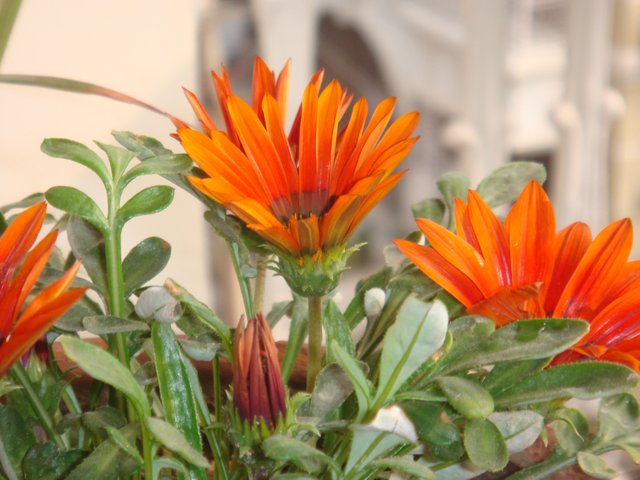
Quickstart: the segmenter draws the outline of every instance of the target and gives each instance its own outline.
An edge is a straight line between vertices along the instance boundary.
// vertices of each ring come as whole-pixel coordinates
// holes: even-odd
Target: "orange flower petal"
[[[523,319],[541,317],[545,316],[539,301],[538,296],[540,289],[540,283],[536,283],[517,287],[505,287],[492,296],[469,307],[467,311],[470,314],[485,316],[494,320],[495,324],[499,327],[516,320]]]
[[[625,264],[631,248],[632,238],[631,223],[627,218],[613,223],[604,229],[595,239],[587,250],[567,284],[554,311],[553,316],[566,316],[587,319],[591,319]]]
[[[185,88],[183,90],[203,129],[209,135],[211,131],[216,130],[215,124],[199,101],[196,95],[192,92]]]
[[[482,300],[483,296],[482,292],[478,289],[473,281],[463,272],[454,266],[441,255],[433,249],[404,240],[394,240],[394,242],[401,252],[409,258],[419,269],[462,303],[468,307]]]

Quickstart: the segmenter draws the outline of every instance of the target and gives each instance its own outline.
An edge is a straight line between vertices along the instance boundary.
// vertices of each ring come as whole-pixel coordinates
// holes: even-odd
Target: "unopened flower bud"
[[[366,291],[364,297],[364,308],[367,319],[370,321],[377,319],[380,315],[385,304],[386,296],[385,291],[380,288],[373,288]]]
[[[135,306],[136,314],[143,319],[149,319],[153,318],[162,323],[173,323],[180,319],[182,312],[181,304],[163,287],[157,286],[148,288],[142,292]]]

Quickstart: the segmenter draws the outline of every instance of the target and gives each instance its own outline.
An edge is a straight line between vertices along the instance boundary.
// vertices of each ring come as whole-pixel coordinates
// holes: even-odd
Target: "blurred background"
[[[447,170],[464,170],[475,184],[497,166],[512,160],[532,160],[544,163],[550,173],[546,187],[554,202],[559,227],[581,219],[597,231],[613,219],[629,216],[640,226],[640,31],[640,0],[273,0],[113,0],[109,2],[70,0],[51,2],[23,0],[0,69],[4,73],[52,75],[91,82],[119,90],[186,119],[194,120],[180,87],[196,91],[216,115],[209,71],[224,63],[230,71],[235,91],[249,95],[253,57],[259,53],[275,71],[289,58],[293,60],[290,105],[293,111],[312,72],[324,66],[328,78],[337,78],[357,96],[366,95],[372,104],[389,95],[398,96],[397,112],[421,111],[420,141],[404,165],[411,170],[391,196],[383,201],[360,229],[354,242],[367,241],[369,245],[353,257],[346,288],[353,288],[353,280],[382,266],[381,248],[415,228],[409,205],[436,193],[435,180]],[[166,119],[140,109],[101,98],[0,84],[0,206],[54,185],[70,184],[102,199],[99,183],[83,167],[43,155],[38,148],[45,137],[67,137],[83,142],[110,141],[110,130],[127,130],[156,137],[178,152],[181,147],[168,136],[174,128]],[[236,322],[242,307],[223,244],[213,237],[202,217],[202,207],[181,191],[173,204],[167,211],[131,223],[125,232],[127,250],[146,236],[159,235],[173,244],[173,259],[162,277],[171,276],[216,309],[228,323]],[[288,298],[283,285],[273,278],[268,286],[267,299]],[[638,257],[640,241],[635,242],[634,258]]]

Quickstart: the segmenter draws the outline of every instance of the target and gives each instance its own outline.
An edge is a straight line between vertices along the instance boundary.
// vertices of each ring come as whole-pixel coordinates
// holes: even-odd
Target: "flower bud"
[[[248,324],[245,329],[243,316],[234,334],[233,357],[233,401],[241,419],[249,422],[262,420],[273,429],[279,417],[284,416],[286,408],[284,387],[275,343],[271,334],[269,325],[261,314],[257,314]]]
[[[367,319],[370,321],[377,319],[380,315],[385,304],[386,296],[385,291],[380,288],[371,288],[365,292],[364,299],[364,308]]]

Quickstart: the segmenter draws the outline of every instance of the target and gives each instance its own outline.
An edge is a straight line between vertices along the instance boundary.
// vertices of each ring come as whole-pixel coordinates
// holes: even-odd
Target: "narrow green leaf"
[[[590,476],[600,479],[613,479],[618,474],[614,469],[610,468],[604,460],[598,456],[587,452],[577,452],[577,461],[581,469]]]
[[[333,459],[321,451],[308,444],[294,438],[282,435],[274,435],[263,441],[262,448],[265,456],[274,460],[283,461],[291,461],[304,468],[301,464],[297,461],[302,458],[310,458],[319,460],[328,465],[336,471],[340,471],[340,469]]]
[[[83,165],[93,171],[101,180],[103,184],[107,187],[111,184],[111,179],[105,163],[99,155],[81,143],[67,139],[55,138],[44,139],[40,149],[49,156],[67,159]]]
[[[105,335],[119,333],[125,333],[137,331],[149,331],[149,326],[145,323],[137,320],[133,320],[107,315],[91,315],[83,318],[82,322],[86,330],[97,335]]]
[[[334,357],[336,361],[342,368],[353,384],[358,402],[359,408],[358,418],[362,419],[366,413],[371,409],[371,389],[365,374],[357,363],[356,359],[349,354],[334,340],[330,345]]]
[[[7,204],[0,207],[0,213],[5,214],[13,209],[25,209],[34,205],[39,202],[44,200],[44,194],[39,192],[30,195],[18,201]]]
[[[439,377],[436,381],[454,409],[467,418],[472,419],[484,418],[493,413],[494,405],[491,395],[483,388],[479,384],[461,377]]]
[[[477,185],[477,193],[482,197],[489,207],[493,208],[513,203],[519,196],[524,187],[532,180],[536,180],[539,184],[544,184],[546,177],[546,172],[545,167],[541,164],[536,162],[522,161],[516,161],[507,163],[497,168]]]
[[[120,209],[117,214],[117,220],[121,226],[134,217],[158,212],[168,207],[173,200],[174,190],[171,186],[158,185],[145,188],[129,199]]]
[[[427,480],[435,480],[436,478],[435,474],[425,465],[406,457],[386,457],[371,461],[369,466],[378,469],[388,469],[393,472],[407,474],[420,479]]]
[[[11,33],[21,5],[21,0],[3,0],[0,4],[0,64],[3,57],[10,38]]]
[[[324,322],[324,328],[326,335],[326,343],[329,344],[334,340],[351,356],[355,357],[355,350],[351,336],[351,331],[348,326],[342,313],[336,303],[332,299],[328,299],[325,309]],[[331,352],[327,352],[327,362],[334,361],[331,357]]]
[[[187,172],[193,165],[191,159],[185,154],[172,154],[170,153],[150,158],[134,166],[125,173],[121,180],[123,187],[136,178],[143,175],[157,175],[180,174]]]
[[[379,407],[392,396],[412,374],[421,365],[442,346],[447,332],[448,318],[445,306],[440,302],[428,304],[410,296],[405,302],[398,313],[396,321],[388,330],[384,340],[380,363],[380,370],[377,393],[374,402]]]
[[[503,469],[506,465],[508,461],[508,451],[504,440],[499,430],[491,421],[484,419],[467,420],[464,431],[464,445],[470,460],[477,466],[485,470],[495,472]]]
[[[525,360],[502,362],[497,363],[484,379],[481,385],[493,395],[495,395],[511,387],[516,383],[529,376],[540,371],[549,364],[552,358],[540,358],[542,359]]]
[[[167,448],[177,454],[186,461],[195,466],[205,469],[210,467],[209,461],[199,452],[191,446],[184,436],[183,433],[167,422],[159,418],[147,417],[145,422],[149,430],[158,441]]]
[[[103,150],[107,155],[111,169],[112,177],[117,184],[120,178],[133,158],[136,156],[136,153],[116,146],[106,144],[99,142],[95,142],[97,146]],[[123,186],[121,185],[120,191],[122,191]]]
[[[152,323],[152,339],[158,384],[164,410],[164,415],[168,422],[183,434],[186,440],[192,448],[201,454],[203,447],[198,424],[195,400],[190,380],[183,362],[184,358],[175,335],[170,325],[157,322]],[[204,468],[189,468],[189,478],[201,480],[207,479]]]
[[[407,444],[407,440],[398,435],[368,428],[366,425],[356,424],[350,428],[353,432],[349,455],[345,469],[345,473],[359,472],[367,468],[372,461],[384,455],[389,455],[394,448],[400,445]]]
[[[289,335],[284,357],[281,366],[282,375],[284,383],[287,384],[292,371],[308,332],[308,313],[307,302],[305,298],[295,295],[291,311],[291,321],[289,329]]]
[[[80,218],[72,216],[67,223],[67,235],[74,257],[82,263],[93,283],[102,295],[106,297],[107,287],[107,274],[105,258],[105,240],[103,234],[88,222]]]
[[[8,405],[4,405],[0,404],[0,465],[6,475],[8,480],[18,480],[22,478],[21,467],[23,459],[30,448],[36,444],[36,439],[31,429],[18,412]]]
[[[96,346],[74,337],[63,336],[61,342],[64,351],[68,358],[77,363],[79,367],[96,379],[108,384],[125,394],[135,406],[139,413],[145,416],[150,415],[150,406],[144,391],[138,384],[128,368],[124,366],[114,357],[107,352]]]
[[[169,261],[171,253],[171,247],[169,243],[158,237],[149,237],[138,244],[129,252],[123,261],[122,269],[123,273],[125,297],[129,296],[138,288],[142,286],[162,271]]]
[[[565,397],[573,397],[583,399],[591,399],[620,393],[637,385],[638,377],[633,371],[623,365],[601,362],[584,361],[577,363],[556,366],[523,379],[512,387],[494,396],[494,400],[497,406],[508,407],[532,404]]]
[[[144,461],[142,457],[135,446],[120,430],[110,426],[107,426],[106,429],[108,433],[109,437],[116,445],[130,456],[136,460],[139,464],[143,464]]]
[[[45,194],[47,201],[53,206],[66,212],[84,219],[97,228],[101,233],[106,234],[109,228],[105,216],[95,202],[87,195],[83,192],[73,187],[57,186],[49,189]]]
[[[122,146],[129,150],[137,153],[140,160],[145,161],[154,157],[172,154],[171,150],[165,148],[159,140],[148,136],[134,134],[134,133],[126,131],[112,131],[111,134]]]
[[[457,348],[456,355],[450,354],[442,361],[444,365],[438,371],[443,374],[496,363],[497,362],[536,359],[550,357],[564,351],[588,332],[588,323],[581,320],[548,318],[550,319],[533,319],[516,321],[494,331],[489,337],[473,339],[465,344],[465,349]]]
[[[103,480],[124,479],[129,477],[135,473],[140,469],[140,462],[136,459],[140,456],[132,457],[127,450],[123,450],[118,443],[114,442],[112,438],[108,438],[101,443],[76,467],[72,470],[66,480]],[[126,426],[118,431],[125,441],[130,444],[134,443],[138,434],[139,428],[138,424],[131,424]]]

